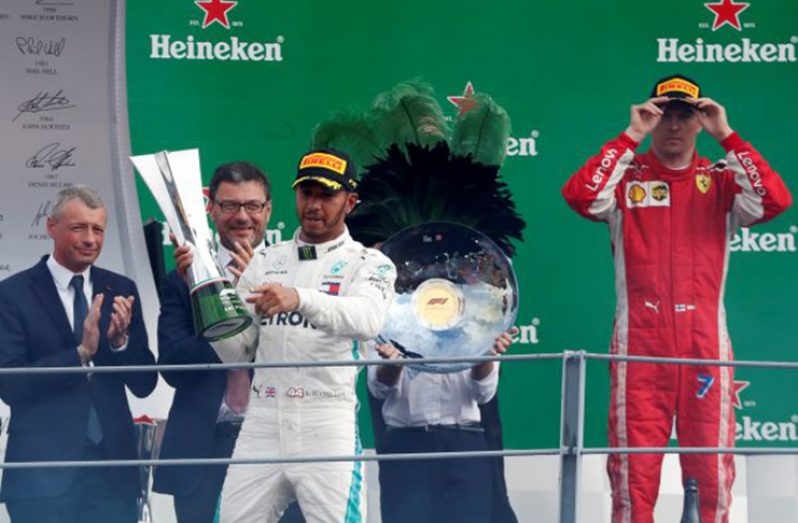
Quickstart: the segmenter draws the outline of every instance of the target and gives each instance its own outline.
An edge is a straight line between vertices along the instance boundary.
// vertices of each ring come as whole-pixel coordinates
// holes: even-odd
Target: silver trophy
[[[230,337],[242,331],[252,323],[252,319],[219,263],[215,245],[207,219],[204,202],[198,149],[171,152],[163,151],[155,154],[130,157],[131,161],[152,193],[179,245],[189,244],[193,252],[193,260],[188,273],[190,282],[191,302],[196,333],[207,341],[214,341]]]
[[[380,248],[394,263],[397,269],[396,296],[389,310],[379,341],[389,341],[408,357],[418,359],[418,365],[411,366],[421,371],[447,373],[471,367],[474,363],[424,364],[424,358],[481,356],[491,349],[497,336],[513,326],[518,312],[518,285],[511,263],[498,246],[484,234],[464,226],[448,223],[428,223],[401,231],[388,239]]]

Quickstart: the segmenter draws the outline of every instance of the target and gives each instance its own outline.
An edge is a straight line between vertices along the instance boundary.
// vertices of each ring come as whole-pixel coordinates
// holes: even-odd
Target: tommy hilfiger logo
[[[339,295],[341,286],[341,282],[335,281],[323,281],[322,284],[322,292],[325,292],[326,294],[335,296]]]

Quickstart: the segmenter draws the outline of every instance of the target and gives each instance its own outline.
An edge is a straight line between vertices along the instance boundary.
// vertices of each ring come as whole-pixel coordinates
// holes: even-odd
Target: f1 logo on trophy
[[[206,341],[216,341],[230,337],[242,331],[252,323],[252,319],[218,261],[216,249],[206,215],[203,199],[199,153],[197,149],[170,152],[162,151],[155,154],[135,156],[130,159],[153,195],[179,245],[190,244],[194,258],[188,272],[191,303],[196,333]]]

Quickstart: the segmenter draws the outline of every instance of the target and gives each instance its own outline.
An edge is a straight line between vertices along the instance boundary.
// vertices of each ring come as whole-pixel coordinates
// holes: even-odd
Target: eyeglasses
[[[268,202],[249,201],[244,202],[230,201],[227,200],[223,201],[214,201],[221,209],[223,213],[230,214],[236,213],[243,207],[246,212],[252,214],[258,213],[264,210]]]

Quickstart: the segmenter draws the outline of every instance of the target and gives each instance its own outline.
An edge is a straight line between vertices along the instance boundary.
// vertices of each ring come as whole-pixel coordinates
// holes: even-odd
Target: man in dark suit
[[[102,250],[107,213],[97,192],[77,185],[60,191],[46,227],[54,242],[53,255],[44,257],[34,266],[0,282],[0,368],[150,365],[155,361],[149,349],[136,286],[130,279],[93,265]],[[156,385],[157,373],[132,373],[2,375],[0,396],[12,409],[5,462],[48,461],[70,461],[137,458],[134,428],[125,388],[140,398],[149,395]],[[138,469],[129,467],[8,469],[3,473],[1,494],[13,523],[74,523],[88,521],[134,523],[137,519]]]
[[[244,371],[172,371],[163,373],[164,378],[175,390],[160,454],[163,459],[189,458],[229,458],[232,454],[245,412],[250,390],[250,372]],[[246,162],[231,162],[217,168],[210,182],[208,211],[219,235],[219,261],[231,279],[236,280],[246,267],[253,254],[265,247],[264,237],[271,210],[271,188],[267,177],[255,166]],[[160,364],[221,363],[212,347],[196,336],[192,317],[189,288],[184,275],[193,258],[188,247],[178,247],[175,252],[178,269],[168,274],[161,288],[161,311],[158,330]],[[173,495],[176,515],[180,523],[209,523],[213,521],[227,466],[163,466],[156,469],[153,490]]]

